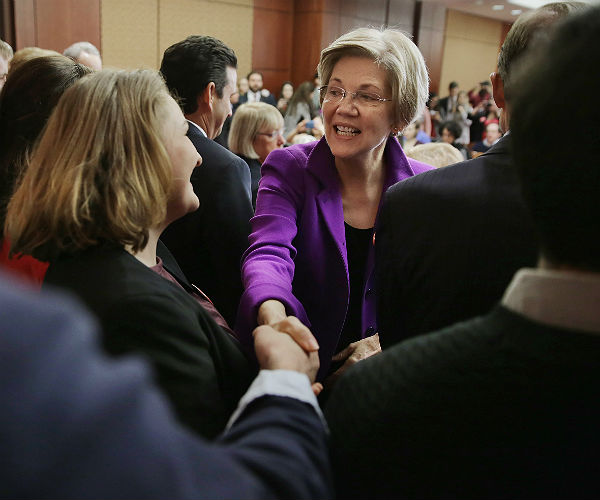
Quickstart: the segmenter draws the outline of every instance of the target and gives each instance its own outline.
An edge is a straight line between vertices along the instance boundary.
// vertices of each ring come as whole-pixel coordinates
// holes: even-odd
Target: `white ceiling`
[[[550,0],[512,0],[512,2],[508,0],[424,0],[422,1],[444,4],[447,8],[475,15],[496,19],[511,23],[521,14],[515,11],[521,10],[523,12],[531,10],[521,5],[529,3],[538,6],[553,2]],[[579,0],[585,2],[599,4],[600,0]],[[494,10],[492,6],[503,6],[503,9]]]

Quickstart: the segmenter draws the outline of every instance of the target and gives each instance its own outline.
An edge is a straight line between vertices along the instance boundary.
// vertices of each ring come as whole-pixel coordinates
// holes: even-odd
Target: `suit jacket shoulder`
[[[188,134],[203,159],[201,166],[194,170],[191,181],[200,202],[200,208],[172,223],[160,236],[175,257],[188,278],[206,293],[229,324],[233,325],[242,289],[240,271],[241,256],[247,247],[250,228],[250,220],[253,214],[250,171],[248,165],[240,158],[215,142],[203,136],[191,123]]]
[[[377,261],[379,326],[383,346],[417,334],[425,333],[486,312],[498,301],[516,270],[522,267],[535,265],[537,258],[537,243],[530,215],[522,199],[516,174],[509,155],[507,141],[505,137],[486,153],[475,159],[427,172],[401,182],[388,189],[380,217],[376,241]]]
[[[109,353],[116,355],[132,352],[141,354],[152,362],[160,385],[171,400],[181,421],[204,436],[211,437],[222,431],[229,416],[251,380],[254,372],[236,340],[215,324],[206,311],[184,290],[155,273],[120,248],[95,248],[74,257],[64,257],[50,266],[45,283],[66,288],[77,294],[99,318],[103,328],[103,343]]]

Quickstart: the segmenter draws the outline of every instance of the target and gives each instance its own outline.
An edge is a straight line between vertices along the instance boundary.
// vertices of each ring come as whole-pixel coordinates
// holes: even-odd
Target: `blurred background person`
[[[406,156],[416,160],[438,168],[442,167],[463,161],[463,156],[456,148],[444,142],[431,142],[426,144],[420,144],[404,149]]]
[[[473,156],[475,157],[481,154],[486,152],[494,145],[499,141],[502,136],[502,134],[499,128],[499,123],[492,122],[487,125],[486,130],[485,138],[481,141],[475,143],[472,148]]]
[[[16,186],[27,167],[29,158],[39,136],[62,94],[79,79],[91,72],[89,68],[78,63],[69,58],[56,53],[56,55],[45,56],[22,59],[15,65],[11,65],[10,73],[5,86],[0,95],[0,178],[0,228],[4,227],[6,208]],[[38,261],[29,255],[23,255],[9,257],[10,243],[8,239],[2,237],[2,249],[0,255],[0,264],[37,286],[41,286],[47,267],[47,263]]]
[[[229,139],[230,150],[244,160],[250,169],[252,185],[252,197],[253,207],[256,208],[256,200],[261,172],[261,166],[271,151],[283,147],[285,141],[283,137],[283,118],[276,108],[266,103],[258,102],[254,103],[247,103],[240,106],[233,118]]]
[[[482,101],[488,101],[492,98],[491,91],[491,82],[488,80],[484,80],[479,83],[479,88],[473,88],[469,90],[468,94],[469,102],[473,108],[477,107]]]
[[[13,50],[11,46],[6,42],[0,39],[0,91],[2,88],[6,80],[8,72],[10,62],[13,56]]]
[[[73,44],[64,50],[63,55],[71,58],[79,63],[98,71],[102,69],[102,62],[100,53],[94,45],[86,41],[82,41]]]
[[[279,98],[277,104],[277,108],[284,117],[285,115],[289,101],[294,93],[294,88],[292,82],[287,81],[282,84],[280,91]]]
[[[471,157],[470,153],[466,147],[462,144],[457,141],[460,136],[462,132],[462,128],[456,121],[452,120],[444,121],[440,126],[440,140],[456,148],[462,155],[464,160],[470,159]]]
[[[427,99],[428,77],[423,57],[412,41],[399,31],[361,28],[343,35],[322,51],[318,69],[322,81],[321,100],[326,137],[316,142],[274,150],[264,163],[249,247],[243,258],[242,271],[245,290],[240,303],[236,332],[246,347],[251,348],[252,332],[256,325],[267,324],[280,328],[288,316],[297,316],[304,328],[310,328],[319,342],[321,366],[318,379],[323,380],[339,369],[331,382],[350,365],[380,351],[375,318],[374,263],[373,234],[381,197],[389,185],[431,168],[421,163],[406,158],[396,138],[397,134],[413,120]]]
[[[456,110],[459,90],[459,84],[455,81],[450,81],[448,88],[448,95],[444,97],[439,99],[435,108],[439,115],[439,121],[442,122],[448,119],[448,114]]]
[[[284,135],[287,142],[291,142],[295,134],[302,133],[310,133],[311,126],[310,122],[314,117],[318,116],[318,112],[313,108],[312,99],[312,94],[314,87],[312,82],[306,81],[298,86],[288,104],[286,113],[284,116]],[[309,127],[305,127],[308,122]]]
[[[247,75],[248,89],[244,95],[240,97],[239,103],[243,104],[247,102],[265,102],[276,107],[277,104],[275,98],[269,90],[263,88],[263,74],[254,70]]]

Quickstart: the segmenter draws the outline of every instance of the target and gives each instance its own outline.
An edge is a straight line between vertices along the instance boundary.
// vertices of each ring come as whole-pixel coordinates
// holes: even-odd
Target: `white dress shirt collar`
[[[505,307],[534,321],[558,328],[579,330],[587,332],[600,333],[600,273],[542,269],[540,268],[532,269],[524,268],[517,272],[505,293],[502,302]]]
[[[190,125],[195,127],[206,137],[208,137],[206,132],[200,126],[194,122],[190,120],[187,120]]]

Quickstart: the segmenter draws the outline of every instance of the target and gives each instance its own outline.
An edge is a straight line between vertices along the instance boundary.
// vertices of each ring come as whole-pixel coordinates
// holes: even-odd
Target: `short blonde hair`
[[[233,153],[244,156],[251,159],[258,159],[259,157],[253,146],[253,142],[256,136],[264,128],[277,129],[283,128],[283,119],[278,109],[272,105],[262,102],[254,102],[240,105],[237,109],[233,117],[229,134],[228,144],[229,148]]]
[[[407,149],[404,151],[406,156],[438,168],[460,162],[464,161],[464,158],[460,151],[451,145],[443,142],[433,142],[425,144],[420,144]]]
[[[395,125],[401,130],[416,117],[419,111],[423,109],[428,98],[429,80],[426,66],[422,54],[416,46],[405,34],[398,30],[390,29],[359,28],[343,35],[330,44],[327,48],[323,49],[318,66],[318,73],[323,85],[328,85],[335,64],[344,57],[367,57],[385,69],[392,92]]]
[[[166,113],[168,94],[165,84],[156,71],[140,70],[135,72],[119,71],[102,71],[83,77],[64,93],[50,119],[20,184],[8,206],[5,233],[11,243],[11,251],[30,254],[42,260],[53,260],[60,252],[71,253],[102,243],[130,246],[134,252],[144,248],[148,242],[149,230],[164,221],[171,184],[171,162],[162,141],[162,122]]]

